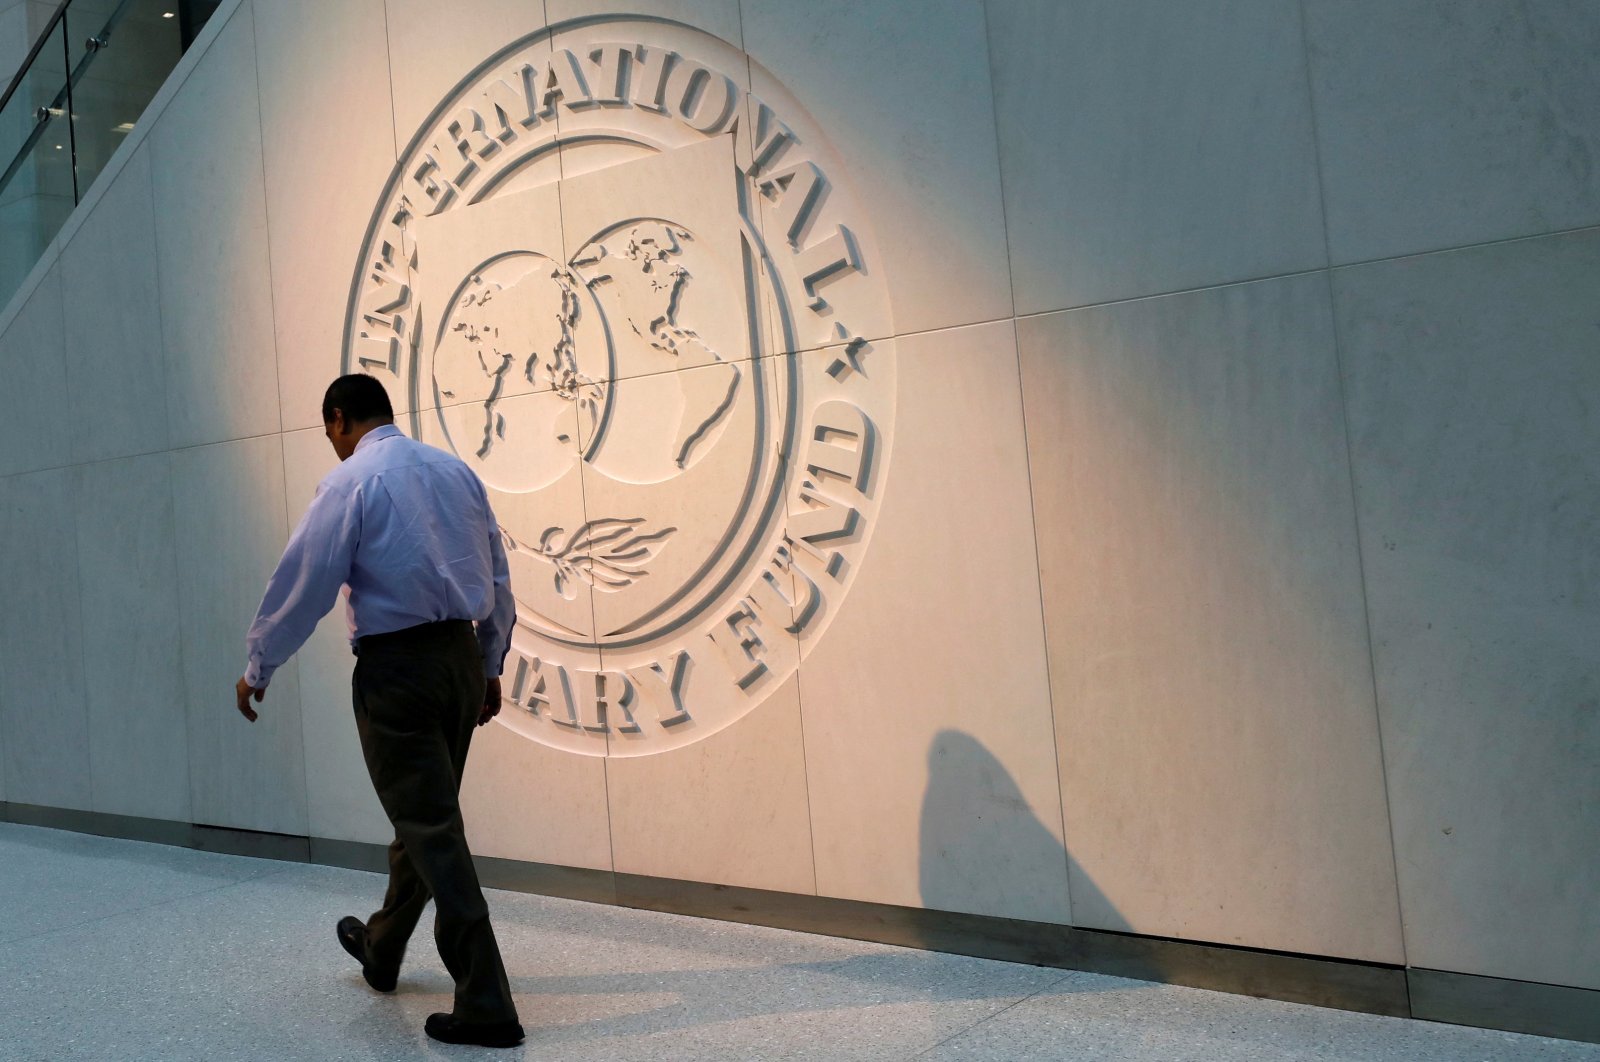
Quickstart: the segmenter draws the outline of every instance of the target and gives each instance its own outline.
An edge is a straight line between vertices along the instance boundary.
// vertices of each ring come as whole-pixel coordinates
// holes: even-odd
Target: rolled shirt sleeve
[[[493,575],[494,596],[492,610],[488,616],[477,623],[477,638],[482,651],[486,678],[499,677],[503,671],[504,661],[509,651],[511,631],[515,621],[515,601],[512,595],[508,562],[498,524],[485,495],[484,500]]]
[[[248,664],[243,679],[254,688],[266,688],[274,672],[301,647],[334,604],[341,586],[348,581],[361,529],[361,492],[321,488],[296,528],[270,580],[257,613],[247,635]]]

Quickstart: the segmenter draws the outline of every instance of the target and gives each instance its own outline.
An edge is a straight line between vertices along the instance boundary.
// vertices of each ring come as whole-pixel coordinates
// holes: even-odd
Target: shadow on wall
[[[936,735],[928,753],[928,785],[923,800],[920,825],[920,894],[926,908],[947,911],[1022,913],[1044,909],[1049,901],[1040,894],[1054,883],[1066,895],[1067,853],[1052,831],[1033,813],[1015,780],[997,758],[977,739],[960,731],[944,730]],[[1054,876],[1040,878],[1054,868]]]
[[[1025,920],[1046,921],[1047,916],[1026,914],[1049,909],[1052,888],[1065,896],[1070,867],[1074,922],[1090,911],[1101,925],[1116,925],[1124,921],[1110,901],[1078,865],[1071,864],[1069,852],[1029,806],[1020,788],[1002,763],[980,741],[961,731],[943,730],[935,736],[928,754],[929,775],[920,818],[920,894],[924,907],[937,911],[994,914]],[[1059,953],[1065,958],[1077,953],[1080,946],[1063,929]]]

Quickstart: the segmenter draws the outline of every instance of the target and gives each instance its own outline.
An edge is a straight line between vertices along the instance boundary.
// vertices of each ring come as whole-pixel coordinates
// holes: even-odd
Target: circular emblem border
[[[645,16],[578,18],[520,37],[471,70],[421,124],[392,170],[365,235],[347,306],[340,371],[368,371],[388,385],[409,435],[422,438],[427,405],[420,379],[428,309],[416,297],[420,262],[410,221],[488,200],[556,157],[556,180],[567,180],[563,159],[591,145],[625,158],[666,152],[731,133],[740,174],[740,226],[760,345],[752,353],[755,379],[770,371],[773,403],[784,412],[756,444],[774,448],[773,490],[744,526],[752,530],[740,551],[707,558],[716,581],[682,588],[699,601],[673,625],[620,640],[583,642],[526,620],[523,603],[505,673],[502,725],[551,747],[597,757],[646,755],[688,745],[729,725],[790,684],[801,659],[820,638],[860,568],[881,499],[895,412],[893,339],[893,331],[873,236],[839,159],[813,119],[780,83],[735,45],[684,23]],[[736,522],[717,548],[741,531]]]

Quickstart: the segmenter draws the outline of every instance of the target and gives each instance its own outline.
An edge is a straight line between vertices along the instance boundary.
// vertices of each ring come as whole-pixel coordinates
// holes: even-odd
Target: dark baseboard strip
[[[1408,970],[1414,1018],[1581,1041],[1600,1043],[1600,991],[1422,969]]]
[[[617,906],[615,875],[608,871],[536,863],[493,857],[478,856],[474,859],[482,884],[488,887]]]
[[[612,905],[618,904],[612,872],[475,855],[474,861],[481,883],[484,887]],[[373,843],[314,838],[310,839],[310,862],[386,874],[388,870],[388,846]]]
[[[779,928],[1029,964],[1079,970],[1349,1010],[1396,1016],[1409,1016],[1405,971],[1401,968],[1107,932],[1004,918],[617,874],[617,902],[624,906],[764,925]]]
[[[192,848],[192,825],[174,821],[16,803],[0,803],[0,820],[18,824],[36,826],[107,837]]]
[[[306,862],[310,861],[308,837],[139,817],[7,802],[0,806],[0,820],[101,836],[169,845],[219,853],[285,861]]]
[[[311,837],[309,841],[310,862],[318,864],[355,870],[386,874],[388,870],[387,846],[378,844]]]
[[[478,856],[479,877],[487,887],[1036,965],[1077,970],[1362,1012],[1429,1020],[1600,1043],[1600,991],[1160,938],[1009,919],[744,888]],[[14,803],[0,803],[0,821],[264,858],[315,863],[381,873],[387,871],[387,848],[377,844],[293,836]]]
[[[217,853],[304,863],[310,862],[309,839],[305,837],[196,824],[192,828],[191,848]]]

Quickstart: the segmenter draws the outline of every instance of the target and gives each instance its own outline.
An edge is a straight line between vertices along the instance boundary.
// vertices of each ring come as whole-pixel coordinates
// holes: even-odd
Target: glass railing
[[[219,0],[67,0],[37,26],[26,23],[40,5],[18,4],[4,14],[15,24],[0,26],[0,71],[17,70],[0,100],[0,309],[4,308],[128,133],[132,131],[150,100],[216,7]]]

